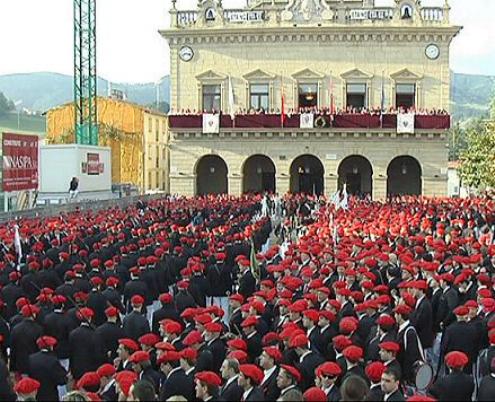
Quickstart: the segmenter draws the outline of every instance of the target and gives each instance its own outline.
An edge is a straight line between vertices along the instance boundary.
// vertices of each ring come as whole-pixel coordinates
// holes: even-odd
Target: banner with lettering
[[[300,128],[303,129],[310,129],[314,128],[314,114],[312,113],[301,113],[300,116]]]
[[[3,171],[2,184],[4,192],[8,192],[38,189],[39,174],[38,171],[38,136],[17,134],[7,133],[3,133],[2,139],[3,161]]]

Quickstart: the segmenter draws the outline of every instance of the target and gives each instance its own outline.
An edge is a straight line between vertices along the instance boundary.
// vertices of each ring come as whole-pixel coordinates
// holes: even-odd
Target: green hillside
[[[495,94],[495,76],[488,76],[460,74],[454,73],[452,83],[452,99],[453,97],[452,113],[456,121],[462,121],[474,117],[485,116],[488,112],[491,99]]]

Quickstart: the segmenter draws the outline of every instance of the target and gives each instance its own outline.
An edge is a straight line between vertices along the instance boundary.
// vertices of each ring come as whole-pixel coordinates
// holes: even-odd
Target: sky
[[[171,0],[97,0],[97,58],[99,75],[114,82],[155,82],[169,72],[169,54],[167,42],[156,32],[169,26],[169,11]],[[45,71],[72,74],[73,52],[72,0],[0,0],[0,75],[7,74]],[[476,74],[495,75],[495,30],[494,26],[495,0],[450,0],[452,22],[465,27],[461,35],[454,39],[451,56],[451,66],[455,72]],[[178,9],[193,9],[198,0],[177,0]],[[223,0],[224,8],[243,6],[246,0]],[[423,0],[423,5],[442,5],[444,0]],[[376,0],[378,6],[390,4],[394,0]]]

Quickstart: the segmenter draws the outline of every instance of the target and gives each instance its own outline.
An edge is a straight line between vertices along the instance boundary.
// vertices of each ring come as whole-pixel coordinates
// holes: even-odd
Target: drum
[[[434,374],[433,368],[429,364],[423,363],[416,368],[415,383],[416,387],[419,392],[425,392],[433,382]]]

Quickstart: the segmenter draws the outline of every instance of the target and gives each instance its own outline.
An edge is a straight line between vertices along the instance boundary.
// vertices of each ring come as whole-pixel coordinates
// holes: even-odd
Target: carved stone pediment
[[[417,81],[422,79],[422,76],[419,75],[413,72],[407,68],[404,68],[390,75],[391,78],[397,81],[398,80],[402,80]]]
[[[351,70],[350,70],[342,74],[341,75],[342,78],[346,80],[367,80],[373,78],[373,75],[360,69],[356,68]]]
[[[212,70],[208,70],[196,76],[197,81],[221,81],[226,79],[227,77],[226,75],[219,73],[216,72]]]
[[[287,5],[281,15],[283,21],[292,21],[297,23],[312,22],[318,22],[324,20],[331,20],[334,14],[326,0],[289,0]]]
[[[293,74],[292,77],[297,80],[316,80],[323,79],[324,77],[325,76],[312,70],[308,68],[307,68]]]
[[[269,73],[261,69],[257,69],[255,70],[250,72],[244,75],[243,78],[248,81],[264,81],[271,80],[275,78],[275,75]]]

